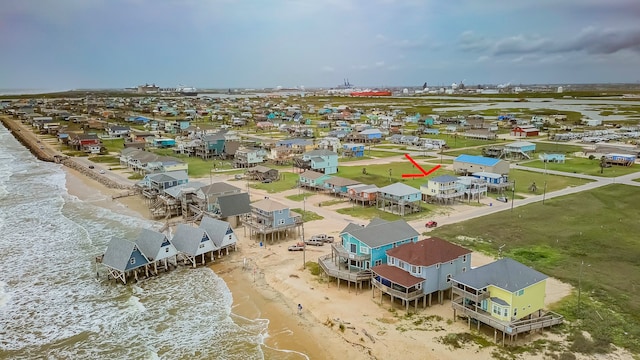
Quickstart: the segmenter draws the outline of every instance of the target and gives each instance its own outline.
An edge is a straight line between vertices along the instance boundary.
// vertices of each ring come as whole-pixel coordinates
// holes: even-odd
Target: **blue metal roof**
[[[493,166],[497,164],[500,160],[500,159],[491,158],[480,156],[467,155],[463,154],[464,155],[459,155],[454,161],[469,163],[485,166]]]

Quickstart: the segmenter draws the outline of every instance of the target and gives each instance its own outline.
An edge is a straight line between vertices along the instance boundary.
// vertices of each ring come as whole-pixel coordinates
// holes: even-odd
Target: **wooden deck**
[[[350,270],[348,265],[340,262],[336,263],[332,254],[322,256],[318,259],[318,263],[327,276],[338,279],[338,285],[340,284],[340,280],[347,280],[350,289],[350,284],[353,283],[356,285],[356,293],[358,288],[362,289],[362,284],[371,280],[373,273],[369,270],[357,270],[359,271]]]
[[[500,320],[492,316],[490,313],[483,310],[469,307],[462,304],[462,298],[458,298],[451,303],[454,310],[454,318],[458,314],[462,314],[467,316],[469,320],[469,325],[471,325],[471,319],[478,321],[478,327],[483,323],[503,333],[503,346],[505,335],[509,335],[511,339],[521,333],[530,332],[535,330],[539,330],[556,325],[562,324],[564,320],[563,316],[554,312],[549,311],[538,317],[534,317],[529,319],[522,319],[509,322]]]

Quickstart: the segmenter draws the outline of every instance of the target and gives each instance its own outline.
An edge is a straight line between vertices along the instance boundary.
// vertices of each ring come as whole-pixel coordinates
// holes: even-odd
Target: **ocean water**
[[[0,359],[259,359],[288,357],[287,352],[275,352],[262,344],[267,335],[268,319],[246,319],[232,314],[232,296],[224,281],[208,268],[191,269],[183,267],[150,279],[126,286],[101,278],[97,280],[94,258],[101,253],[112,236],[134,239],[140,228],[158,229],[161,224],[113,212],[79,200],[67,192],[64,173],[60,165],[38,161],[0,125],[0,254]]]

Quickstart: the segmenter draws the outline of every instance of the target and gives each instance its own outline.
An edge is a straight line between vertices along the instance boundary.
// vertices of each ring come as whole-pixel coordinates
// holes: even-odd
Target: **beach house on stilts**
[[[223,254],[228,255],[230,249],[236,251],[237,238],[229,222],[224,221],[205,216],[200,223],[200,228],[204,230],[207,235],[212,239],[217,249],[218,257],[221,257]]]
[[[171,266],[177,266],[177,256],[178,252],[176,248],[165,234],[155,231],[147,229],[142,229],[135,242],[138,247],[147,258],[149,262],[148,266],[155,276],[158,274],[158,269],[168,271]]]
[[[131,241],[114,237],[110,241],[104,254],[96,259],[96,263],[100,263],[106,267],[108,271],[108,278],[114,278],[119,280],[126,284],[128,279],[132,273],[136,281],[138,280],[138,272],[144,268],[148,277],[148,268],[145,266],[150,263],[146,256],[142,253],[137,245]]]
[[[190,264],[195,268],[197,264],[197,259],[200,255],[201,262],[204,266],[206,259],[206,254],[209,254],[209,258],[212,262],[214,258],[214,251],[218,250],[214,242],[204,230],[204,229],[185,224],[179,224],[172,239],[173,243],[179,252],[179,258],[182,258],[186,264]]]

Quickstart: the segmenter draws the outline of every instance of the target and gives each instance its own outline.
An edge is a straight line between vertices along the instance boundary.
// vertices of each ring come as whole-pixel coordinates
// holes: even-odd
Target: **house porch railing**
[[[318,263],[325,273],[329,276],[352,282],[360,282],[368,280],[372,278],[373,273],[369,270],[351,271],[347,269],[341,269],[340,265],[336,265],[332,259],[332,255],[324,255],[318,259]]]
[[[459,296],[463,298],[466,298],[477,303],[479,303],[484,300],[489,298],[491,294],[487,293],[489,292],[479,291],[479,293],[473,293],[460,288],[456,286],[455,282],[452,287],[453,294]]]
[[[404,300],[411,301],[418,298],[423,297],[425,294],[421,289],[410,292],[403,292],[392,288],[383,284],[374,277],[372,279],[372,284],[383,292],[385,293]]]

